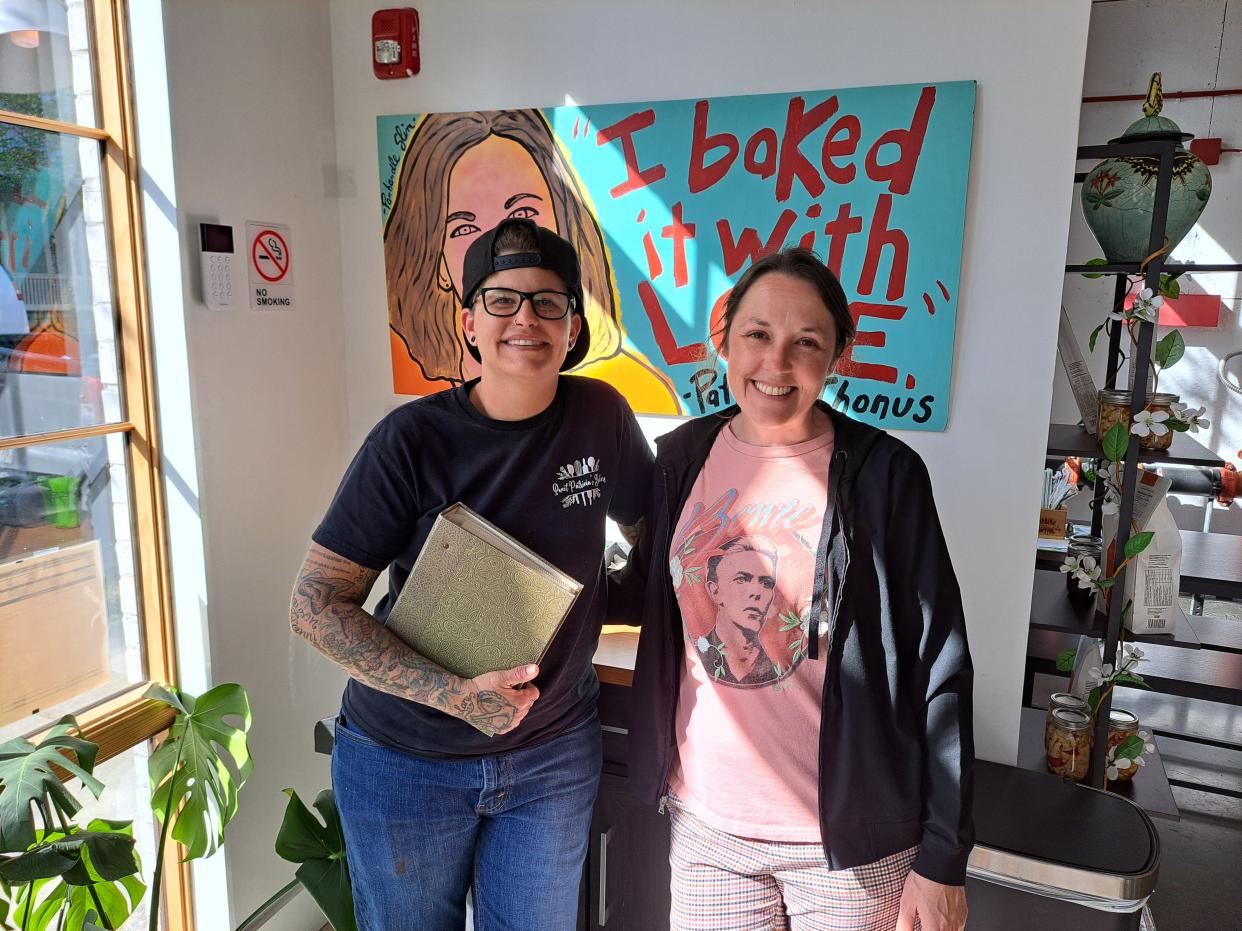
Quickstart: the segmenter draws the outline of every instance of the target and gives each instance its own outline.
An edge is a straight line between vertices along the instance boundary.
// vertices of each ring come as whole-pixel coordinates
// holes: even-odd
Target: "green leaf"
[[[1124,459],[1129,444],[1129,433],[1127,427],[1124,423],[1116,423],[1105,435],[1102,445],[1105,457],[1114,462]]]
[[[1092,717],[1096,713],[1102,694],[1102,690],[1100,686],[1095,686],[1088,694],[1087,699]]]
[[[86,931],[92,926],[98,928],[102,923],[92,924],[88,916],[96,913],[95,901],[89,892],[92,888],[103,908],[108,927],[115,929],[121,927],[129,918],[145,896],[148,887],[136,876],[128,876],[115,883],[98,883],[90,887],[69,887],[68,897],[69,907],[66,919],[66,928],[75,929],[80,926]]]
[[[78,730],[73,716],[67,716],[60,721],[36,747],[24,738],[13,738],[0,746],[0,852],[23,852],[37,842],[32,810],[32,806],[38,810],[45,828],[51,830],[73,817],[82,808],[56,774],[54,767],[58,767],[77,777],[97,799],[105,786],[92,775],[98,751],[98,745],[73,734]]]
[[[1176,277],[1168,274],[1161,274],[1159,285],[1159,293],[1163,296],[1170,299],[1177,299],[1180,295],[1180,285]]]
[[[67,901],[69,886],[60,880],[40,880],[32,883],[18,886],[12,904],[12,914],[15,926],[28,931],[46,931],[50,928],[65,907]],[[27,921],[27,902],[32,899],[35,904],[31,907]],[[45,892],[50,885],[51,892]]]
[[[94,819],[86,830],[66,835],[62,832],[52,832],[41,837],[39,845],[21,857],[5,864],[5,871],[13,881],[24,882],[13,914],[21,913],[32,890],[37,904],[32,910],[29,928],[33,931],[48,929],[54,924],[71,929],[85,928],[86,912],[96,910],[96,898],[102,905],[108,928],[120,928],[146,893],[146,887],[137,874],[141,868],[134,847],[132,823]],[[62,925],[59,917],[65,912]]]
[[[1138,687],[1146,689],[1150,689],[1149,685],[1141,675],[1134,673],[1122,673],[1117,676],[1115,681],[1120,684],[1132,685]]]
[[[1058,671],[1065,672],[1072,672],[1074,667],[1077,651],[1076,649],[1067,649],[1058,654],[1056,661],[1056,667]]]
[[[9,883],[25,883],[33,880],[64,876],[73,884],[86,885],[102,880],[115,881],[138,871],[139,866],[134,850],[135,844],[129,822],[102,822],[103,831],[75,831],[68,835],[58,832],[21,855],[0,865],[0,874]],[[67,875],[76,870],[72,878]]]
[[[1126,757],[1133,760],[1142,755],[1145,749],[1145,743],[1144,739],[1136,735],[1130,735],[1123,740],[1115,750],[1114,757]]]
[[[1100,578],[1097,583],[1099,587],[1107,589],[1116,585],[1116,579],[1112,578]]]
[[[186,861],[214,853],[223,841],[223,830],[238,810],[238,793],[253,768],[246,739],[252,720],[247,694],[240,685],[228,683],[217,686],[197,698],[181,691],[173,692],[157,685],[147,691],[147,697],[163,701],[179,711],[168,736],[148,760],[153,791],[150,803],[162,824],[166,810],[171,811],[171,836],[186,849]],[[239,720],[241,725],[230,723],[229,719]]]
[[[1097,257],[1086,262],[1085,265],[1108,265],[1107,259]],[[1094,273],[1082,272],[1082,276],[1086,278],[1093,279],[1104,277],[1104,273]],[[1089,202],[1093,202],[1095,206],[1099,206],[1098,194],[1093,199],[1089,197]]]
[[[345,842],[332,790],[322,790],[313,803],[323,822],[315,818],[293,789],[287,787],[284,791],[289,799],[275,845],[277,854],[287,860],[300,864],[295,876],[310,893],[336,931],[356,931],[352,893],[345,853]]]
[[[1145,531],[1134,535],[1128,539],[1124,551],[1125,558],[1132,558],[1143,552],[1147,548],[1154,536],[1154,532],[1149,532]]]
[[[1185,343],[1180,331],[1175,329],[1159,340],[1156,347],[1155,354],[1156,363],[1163,369],[1169,368],[1183,357],[1185,350]]]
[[[1104,329],[1105,325],[1102,323],[1094,328],[1089,337],[1089,351],[1094,352],[1099,334]]]
[[[344,840],[335,806],[334,798],[330,790],[323,790],[316,800],[315,805],[325,817],[323,825],[318,821],[293,789],[287,787],[284,792],[289,798],[275,844],[275,852],[285,860],[296,863],[303,863],[307,860],[329,858],[344,851]],[[329,808],[326,815],[320,803]]]

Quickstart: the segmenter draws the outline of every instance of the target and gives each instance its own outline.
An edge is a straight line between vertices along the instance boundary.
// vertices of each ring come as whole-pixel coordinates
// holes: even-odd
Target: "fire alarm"
[[[382,79],[392,79],[410,77],[419,72],[420,68],[418,12],[413,8],[384,9],[376,12],[372,16],[373,70],[376,77]]]

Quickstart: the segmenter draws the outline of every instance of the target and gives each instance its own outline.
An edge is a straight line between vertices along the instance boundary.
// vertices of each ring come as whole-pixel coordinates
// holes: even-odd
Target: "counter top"
[[[593,660],[600,682],[604,683],[629,687],[632,683],[634,664],[639,635],[639,628],[620,625],[605,625],[602,630],[598,647]]]

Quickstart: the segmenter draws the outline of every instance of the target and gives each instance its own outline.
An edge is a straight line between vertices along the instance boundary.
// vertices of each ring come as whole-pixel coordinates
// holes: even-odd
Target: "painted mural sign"
[[[975,92],[973,81],[623,104],[379,117],[377,125],[381,204],[394,384],[397,393],[426,394],[472,378],[477,370],[463,343],[458,323],[461,270],[465,251],[476,236],[510,215],[529,217],[570,239],[581,256],[592,347],[577,373],[606,379],[620,389],[639,413],[701,415],[732,403],[712,339],[730,288],[750,262],[785,245],[801,244],[816,251],[841,277],[859,332],[823,397],[861,420],[891,428],[943,430],[947,424]]]

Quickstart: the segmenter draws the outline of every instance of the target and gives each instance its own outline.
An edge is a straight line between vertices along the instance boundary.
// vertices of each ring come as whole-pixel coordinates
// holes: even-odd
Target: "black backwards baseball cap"
[[[464,258],[462,306],[469,307],[482,283],[493,273],[513,268],[537,267],[546,268],[558,274],[563,280],[573,298],[572,312],[582,316],[580,332],[559,370],[566,371],[581,363],[590,348],[590,334],[585,312],[579,259],[573,246],[558,235],[526,218],[511,218],[503,221],[496,227],[478,237],[469,247]],[[531,232],[536,242],[536,251],[495,256],[495,242],[503,230],[516,225],[526,226]],[[476,361],[482,361],[477,347],[467,341],[466,348]]]

